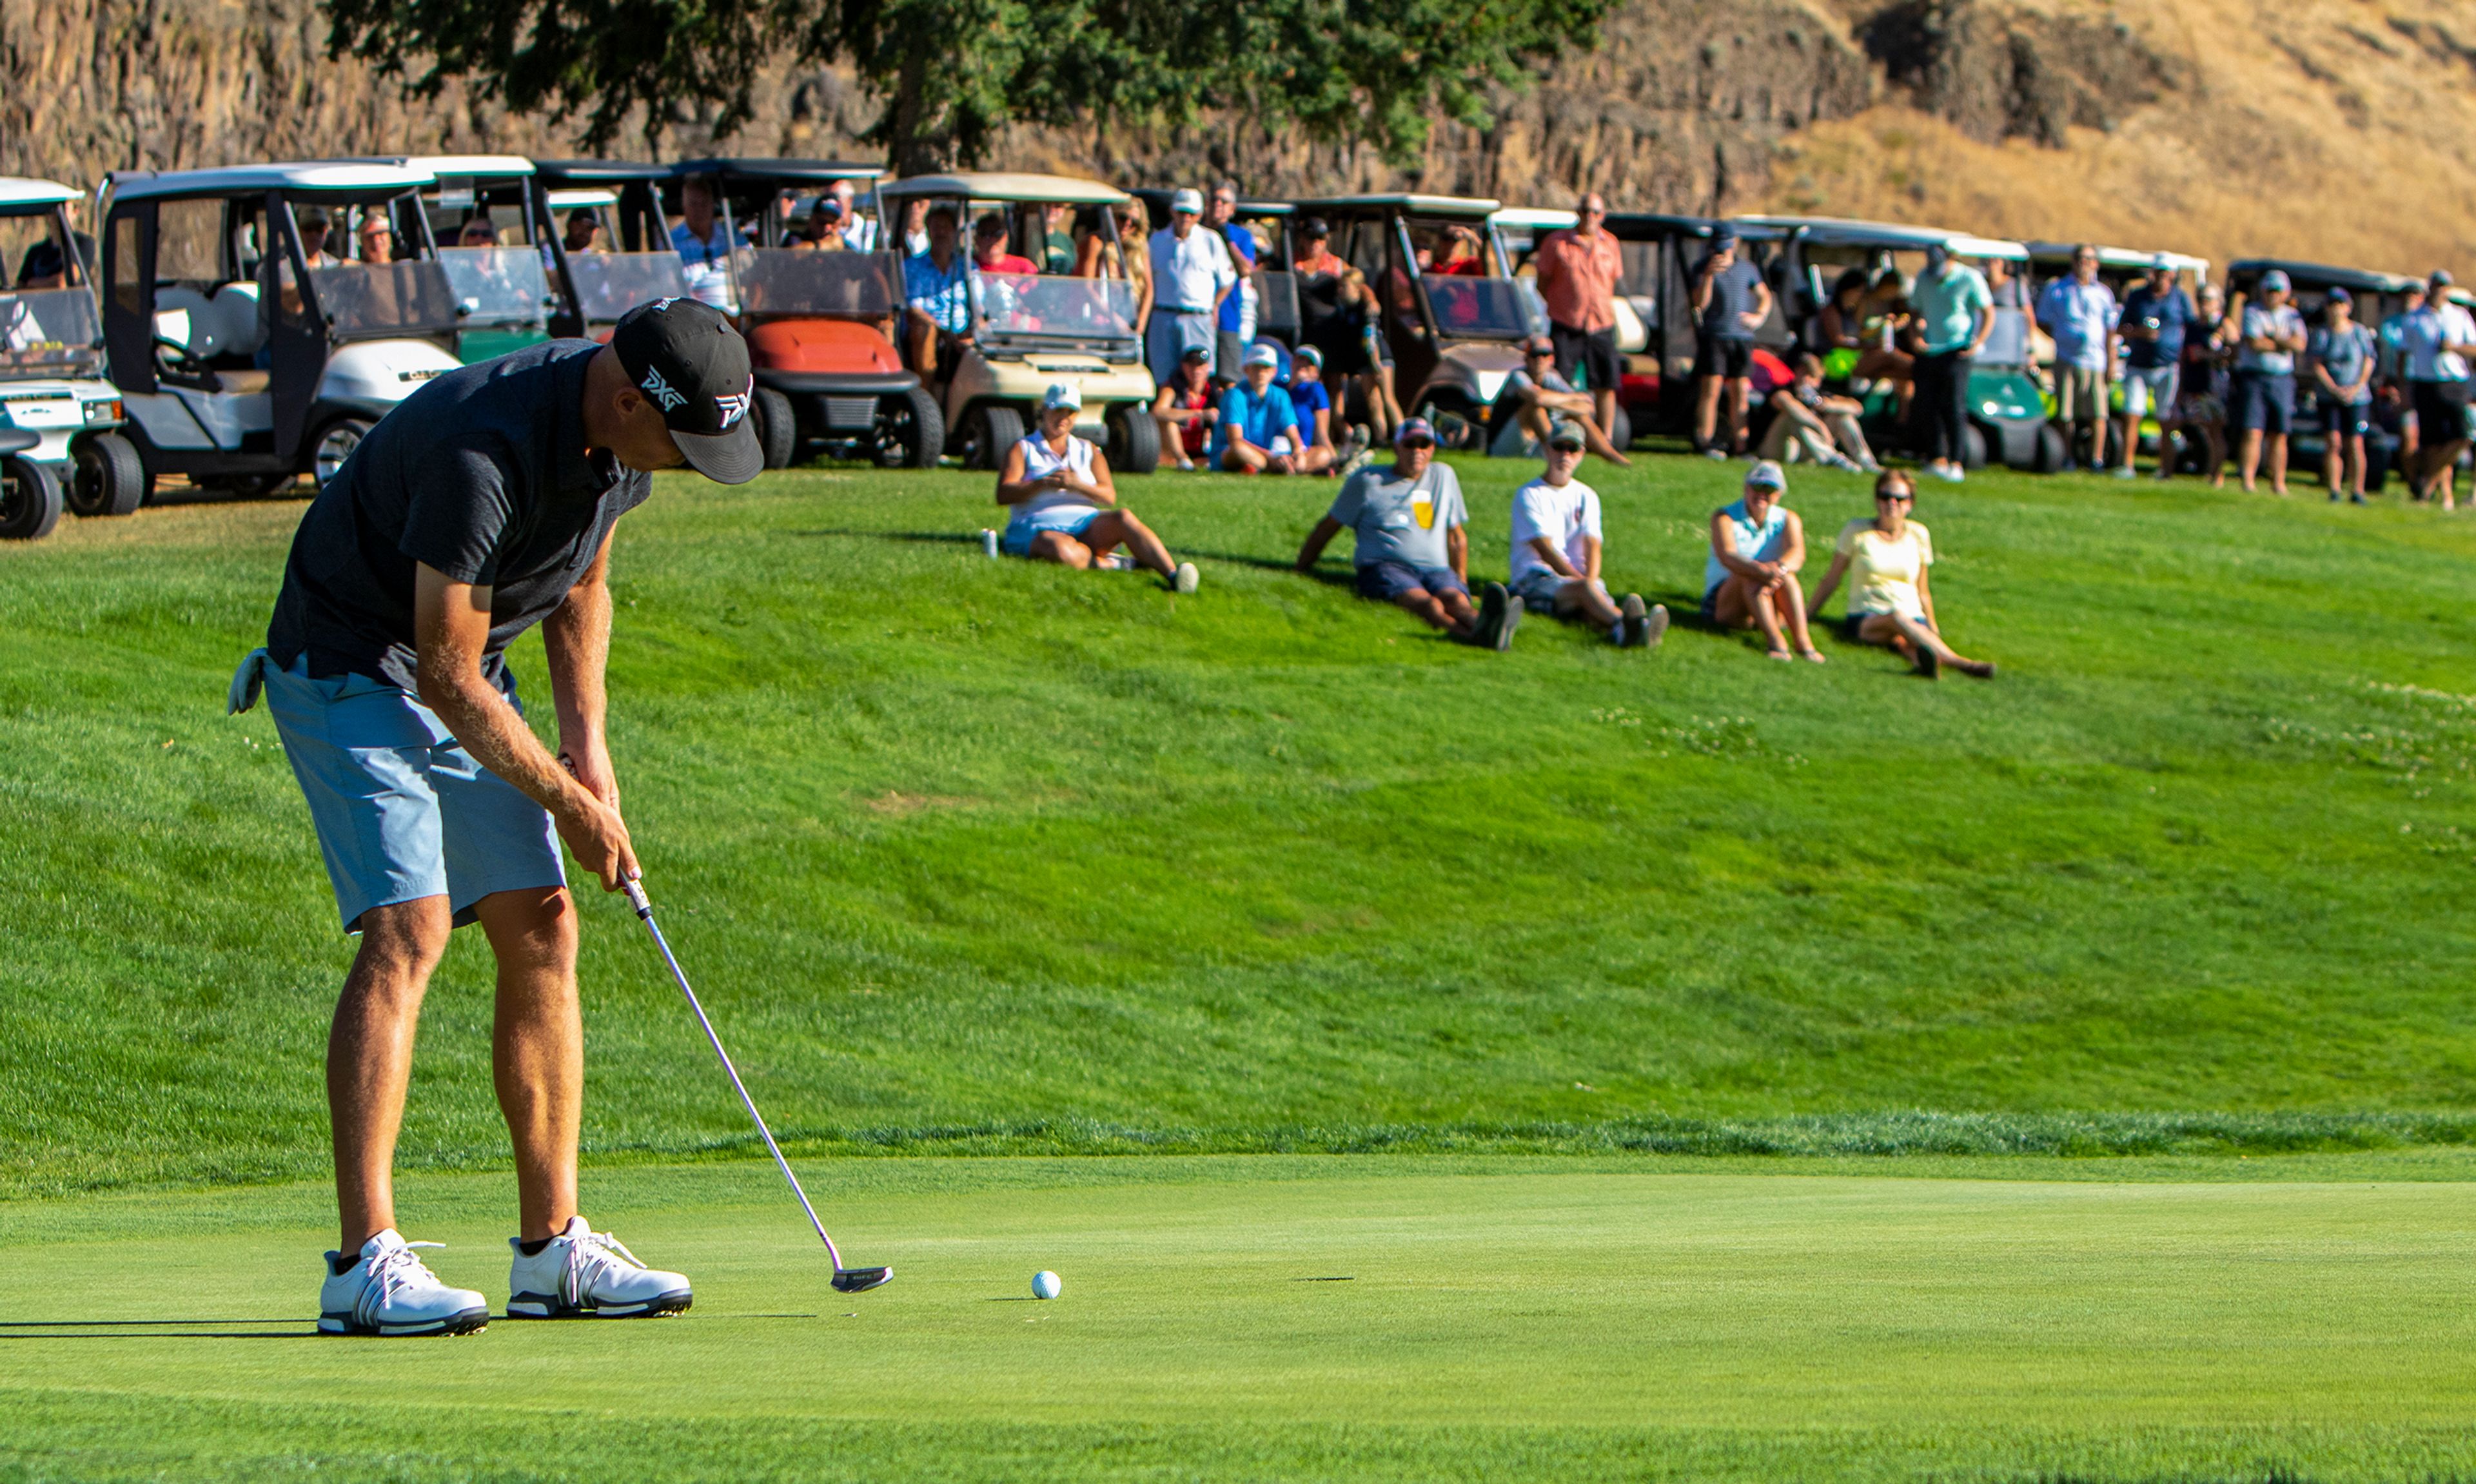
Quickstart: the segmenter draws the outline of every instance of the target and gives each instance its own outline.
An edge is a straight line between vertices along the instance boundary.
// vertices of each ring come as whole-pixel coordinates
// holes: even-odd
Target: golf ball
[[[1032,1275],[1031,1289],[1034,1298],[1045,1300],[1057,1298],[1061,1291],[1061,1281],[1054,1272],[1041,1271]]]

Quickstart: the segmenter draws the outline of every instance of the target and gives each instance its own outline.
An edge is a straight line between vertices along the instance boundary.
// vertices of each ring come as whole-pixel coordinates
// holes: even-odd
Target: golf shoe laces
[[[355,1299],[356,1322],[374,1328],[380,1323],[379,1313],[394,1293],[411,1286],[416,1280],[426,1280],[433,1286],[443,1286],[424,1262],[414,1253],[415,1249],[444,1249],[445,1244],[424,1241],[408,1242],[384,1253],[369,1266],[368,1279]]]
[[[586,1305],[595,1280],[606,1271],[643,1271],[645,1267],[613,1234],[588,1230],[570,1241],[561,1282],[561,1301],[574,1308]]]

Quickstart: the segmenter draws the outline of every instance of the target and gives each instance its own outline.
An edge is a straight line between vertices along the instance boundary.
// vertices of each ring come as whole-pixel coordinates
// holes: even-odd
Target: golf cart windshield
[[[377,264],[352,263],[310,269],[310,288],[331,336],[338,339],[428,334],[455,330],[458,326],[458,296],[440,261],[420,260]]]
[[[94,297],[87,287],[32,290],[0,294],[0,376],[36,374],[49,376],[91,374],[101,359],[95,344],[100,334]]]
[[[1119,279],[1096,279],[974,271],[974,297],[982,341],[1086,345],[1132,338],[1133,297],[1130,285]]]
[[[1433,273],[1423,273],[1420,279],[1442,334],[1449,337],[1518,339],[1532,334],[1530,310],[1516,281]]]
[[[530,248],[489,247],[439,248],[438,260],[456,298],[456,310],[466,328],[542,325],[555,304],[539,252]]]
[[[764,248],[745,249],[732,256],[741,309],[747,315],[802,315],[877,317],[895,315],[900,306],[889,260],[884,254]]]
[[[586,252],[572,254],[567,261],[579,298],[583,319],[595,323],[612,323],[636,307],[661,299],[683,297],[689,292],[679,253],[668,249],[645,253]]]

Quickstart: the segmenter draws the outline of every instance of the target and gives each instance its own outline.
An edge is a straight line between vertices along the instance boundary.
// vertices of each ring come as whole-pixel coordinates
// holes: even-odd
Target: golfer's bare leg
[[[1612,387],[1595,388],[1593,395],[1595,405],[1593,418],[1597,428],[1604,431],[1613,428],[1617,400],[1617,390]]]
[[[2248,493],[2254,490],[2263,448],[2263,432],[2258,429],[2242,430],[2239,447],[2240,477],[2241,488]]]
[[[502,1112],[509,1127],[518,1185],[521,1239],[532,1241],[557,1235],[577,1212],[577,1162],[582,1082],[582,1035],[575,969],[578,947],[576,910],[564,888],[534,888],[496,893],[483,899],[474,909],[498,961],[493,1044],[494,1081]]]
[[[392,1203],[392,1158],[402,1120],[419,1011],[427,984],[448,942],[452,916],[447,898],[435,896],[368,909],[360,917],[361,942],[340,996],[331,1028],[327,1071],[341,1236],[340,1252],[355,1253],[373,1234],[397,1225]]]
[[[1440,597],[1423,588],[1412,588],[1398,595],[1394,601],[1400,606],[1416,614],[1432,627],[1467,638],[1474,630],[1474,611],[1467,599],[1458,593],[1448,592]]]
[[[1270,455],[1250,444],[1233,440],[1223,451],[1220,461],[1224,472],[1261,472],[1270,461]]]
[[[1129,512],[1119,510],[1102,513],[1085,531],[1086,550],[1109,551],[1122,543],[1127,546],[1138,566],[1166,577],[1175,577],[1176,563],[1157,535]]]

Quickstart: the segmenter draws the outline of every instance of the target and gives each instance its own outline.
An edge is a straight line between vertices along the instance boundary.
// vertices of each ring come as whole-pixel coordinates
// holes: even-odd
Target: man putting
[[[483,1295],[443,1285],[398,1233],[390,1177],[421,1001],[454,927],[479,922],[498,961],[493,1050],[496,1090],[513,1143],[520,1217],[507,1312],[509,1318],[636,1317],[677,1313],[692,1301],[684,1276],[648,1269],[578,1213],[577,1157],[583,1072],[575,914],[557,850],[560,839],[607,891],[637,874],[606,738],[604,676],[611,614],[607,578],[614,522],[650,494],[650,471],[687,464],[722,483],[745,482],[762,468],[761,449],[746,417],[754,388],[746,344],[716,309],[687,298],[631,309],[607,345],[558,340],[436,377],[381,420],[310,507],[296,533],[266,641],[235,675],[231,709],[248,710],[261,687],[311,813],[345,929],[362,939],[332,1023],[327,1070],[342,1242],[329,1256],[317,1327],[328,1334],[433,1335],[478,1331],[490,1317]],[[525,724],[503,651],[534,624],[542,624],[560,742],[555,756]]]

